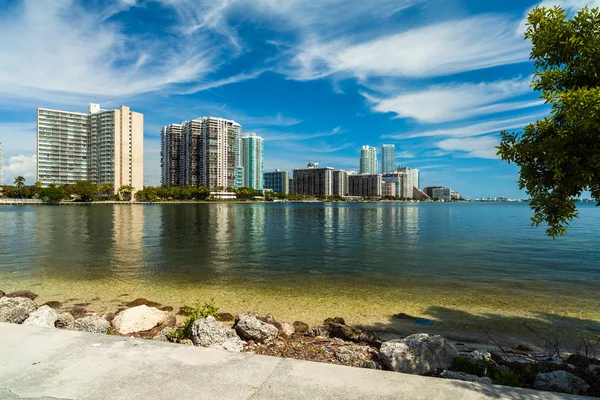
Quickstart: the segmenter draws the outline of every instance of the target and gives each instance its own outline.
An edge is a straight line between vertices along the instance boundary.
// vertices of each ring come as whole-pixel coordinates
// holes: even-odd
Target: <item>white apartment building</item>
[[[87,181],[97,184],[111,184],[116,192],[122,185],[132,185],[135,191],[143,189],[143,131],[144,127],[143,114],[131,111],[129,107],[124,106],[111,110],[101,110],[99,104],[89,104],[88,113],[71,112],[41,108],[37,109],[37,179],[43,186],[67,184],[73,184],[79,181]]]

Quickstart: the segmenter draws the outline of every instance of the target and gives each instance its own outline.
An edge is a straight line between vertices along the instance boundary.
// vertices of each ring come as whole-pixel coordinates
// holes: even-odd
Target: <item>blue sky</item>
[[[246,132],[255,132],[265,138],[265,170],[301,168],[309,161],[347,170],[358,170],[361,145],[396,144],[397,163],[421,169],[421,185],[445,184],[467,196],[478,197],[483,195],[519,197],[517,167],[503,163],[494,153],[501,129],[515,130],[546,115],[549,110],[529,88],[533,67],[529,59],[530,44],[523,39],[525,14],[536,5],[561,5],[571,12],[585,5],[600,6],[600,0],[531,1],[527,0],[484,1],[478,0],[162,0],[14,1],[0,0],[0,140],[4,148],[4,181],[9,184],[16,175],[24,175],[31,183],[35,178],[35,119],[37,106],[85,112],[89,102],[99,103],[106,109],[123,104],[145,114],[145,185],[160,184],[160,127],[207,115],[235,119]]]

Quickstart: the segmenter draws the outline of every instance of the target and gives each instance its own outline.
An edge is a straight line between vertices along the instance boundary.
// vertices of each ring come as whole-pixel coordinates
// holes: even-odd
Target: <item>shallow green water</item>
[[[95,301],[89,306],[99,311],[115,309],[123,299],[144,297],[175,306],[214,297],[224,310],[232,312],[254,310],[272,313],[285,319],[302,319],[313,323],[333,315],[341,315],[351,322],[405,331],[429,329],[456,331],[491,329],[507,333],[527,333],[529,325],[575,333],[600,333],[600,210],[590,205],[581,206],[581,219],[574,222],[567,236],[554,241],[544,236],[544,229],[530,227],[530,209],[522,204],[209,204],[187,205],[101,205],[74,207],[0,207],[0,290],[29,289],[41,294],[41,300],[67,300],[71,303]],[[417,327],[389,317],[400,312],[435,320],[433,327]]]

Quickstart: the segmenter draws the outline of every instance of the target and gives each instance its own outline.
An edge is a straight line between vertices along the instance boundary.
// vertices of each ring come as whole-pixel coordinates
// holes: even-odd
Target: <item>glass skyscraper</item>
[[[360,164],[360,168],[359,173],[362,174],[378,174],[378,168],[377,153],[375,147],[367,146],[363,146],[361,150]]]
[[[394,173],[395,169],[394,167],[395,161],[395,145],[391,144],[383,144],[382,149],[382,174]]]
[[[254,133],[250,133],[242,136],[242,152],[243,182],[243,186],[258,190],[263,190],[263,139]]]

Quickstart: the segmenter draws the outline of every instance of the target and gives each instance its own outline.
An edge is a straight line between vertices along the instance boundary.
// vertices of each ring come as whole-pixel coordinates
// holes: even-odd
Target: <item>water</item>
[[[555,241],[545,236],[544,228],[531,227],[531,212],[526,204],[471,203],[467,204],[395,203],[344,204],[207,204],[185,205],[105,205],[61,207],[0,207],[0,290],[31,289],[46,299],[74,302],[95,300],[100,311],[115,308],[123,298],[145,297],[175,306],[213,297],[229,312],[256,310],[314,322],[340,313],[353,322],[387,328],[410,330],[409,322],[392,320],[391,315],[400,312],[435,320],[432,329],[455,330],[493,328],[503,332],[524,331],[528,322],[569,331],[600,332],[600,210],[591,204],[580,205],[580,219],[573,222],[568,235]]]

